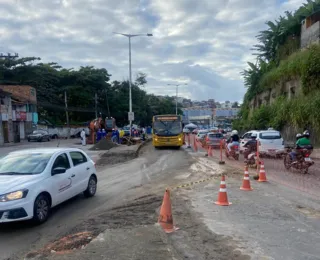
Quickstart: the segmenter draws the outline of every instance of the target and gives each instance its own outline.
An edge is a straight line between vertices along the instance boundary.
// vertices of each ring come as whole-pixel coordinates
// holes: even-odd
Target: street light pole
[[[176,115],[178,115],[178,87],[181,85],[189,85],[185,83],[186,84],[166,84],[169,86],[176,86]]]
[[[129,43],[129,109],[130,115],[132,112],[132,77],[131,60],[131,37],[128,37]],[[129,118],[130,130],[130,137],[132,134],[132,122],[131,118]]]
[[[130,116],[132,113],[132,77],[131,60],[131,38],[133,37],[142,36],[146,36],[150,37],[154,35],[147,33],[149,34],[126,34],[114,32],[114,34],[118,34],[127,37],[129,41],[129,110]],[[129,119],[130,129],[130,136],[131,138],[132,120],[131,115]]]

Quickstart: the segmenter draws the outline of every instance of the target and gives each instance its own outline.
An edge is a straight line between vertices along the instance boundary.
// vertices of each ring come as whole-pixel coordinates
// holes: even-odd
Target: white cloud
[[[66,67],[77,67],[83,65],[93,65],[106,68],[112,76],[112,80],[120,80],[128,78],[128,39],[111,33],[115,31],[123,33],[153,33],[155,37],[138,37],[132,39],[132,62],[133,76],[139,71],[148,73],[148,84],[145,90],[159,94],[175,95],[175,89],[167,86],[168,83],[187,82],[187,86],[180,87],[179,94],[194,99],[240,100],[245,92],[240,73],[246,66],[246,61],[254,61],[250,49],[256,42],[255,35],[265,27],[264,22],[275,19],[286,10],[295,10],[305,1],[299,0],[200,0],[177,0],[173,1],[153,0],[0,0],[0,10],[2,15],[0,19],[1,52],[17,52],[22,56],[39,56],[46,62],[55,61]]]

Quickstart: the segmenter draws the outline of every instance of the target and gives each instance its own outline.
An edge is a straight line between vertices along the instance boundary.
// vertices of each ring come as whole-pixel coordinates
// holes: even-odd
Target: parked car
[[[240,151],[243,152],[245,148],[244,147],[245,143],[249,140],[251,139],[251,134],[256,132],[257,136],[257,140],[259,140],[260,146],[259,145],[259,150],[261,155],[266,155],[273,156],[275,157],[285,153],[284,142],[280,132],[273,129],[269,129],[267,130],[253,130],[246,133],[241,137],[240,144]]]
[[[43,130],[34,130],[31,134],[27,136],[28,142],[32,141],[36,141],[41,142],[47,140],[45,141],[50,141],[51,137],[51,135],[47,132],[49,131]]]
[[[183,129],[183,133],[189,133],[192,132],[188,129],[190,128],[185,127]]]
[[[221,142],[224,138],[223,134],[221,133],[213,133],[209,132],[211,133],[207,133],[206,138],[206,144],[209,146],[216,147],[220,147]]]
[[[200,129],[194,129],[192,132],[192,134],[198,134],[199,130]]]
[[[204,139],[208,132],[207,130],[199,130],[198,133],[195,138],[196,138],[197,141],[200,141]]]
[[[0,223],[18,221],[32,219],[38,223],[43,223],[48,219],[51,208],[83,192],[86,197],[91,197],[95,195],[97,187],[97,176],[94,162],[82,150],[74,148],[48,148],[44,149],[22,150],[10,153],[6,156],[0,159]]]

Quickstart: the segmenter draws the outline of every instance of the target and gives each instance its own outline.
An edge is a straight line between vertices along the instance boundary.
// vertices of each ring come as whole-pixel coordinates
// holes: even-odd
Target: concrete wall
[[[250,107],[250,113],[252,113],[254,109],[258,108],[262,105],[269,105],[273,103],[276,99],[278,96],[283,95],[287,97],[289,99],[291,99],[300,94],[302,90],[302,87],[300,79],[293,79],[281,85],[279,85],[258,95],[252,100],[251,100],[249,105]]]
[[[301,31],[301,47],[302,49],[306,48],[310,45],[314,43],[319,43],[320,31],[320,22],[318,21],[307,28],[306,24],[307,24],[306,22],[302,24]]]
[[[83,130],[81,129],[85,129],[86,134],[89,135],[89,131],[88,127],[70,127],[72,128],[64,127],[55,127],[55,128],[44,126],[46,125],[38,125],[37,129],[42,129],[46,130],[52,135],[56,134],[60,138],[66,138],[68,137],[68,133],[70,130],[70,136],[76,135],[77,134]]]

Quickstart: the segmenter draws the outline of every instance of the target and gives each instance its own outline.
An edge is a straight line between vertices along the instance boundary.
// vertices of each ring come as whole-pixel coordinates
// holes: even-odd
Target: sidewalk
[[[218,197],[220,180],[216,180],[208,184],[195,186],[189,190],[181,190],[180,194],[190,201],[193,209],[197,212],[193,218],[200,218],[213,233],[219,234],[225,236],[230,242],[230,244],[236,244],[239,251],[246,255],[250,256],[252,260],[270,259],[296,260],[307,259],[313,260],[320,259],[320,248],[313,245],[320,244],[320,222],[318,221],[320,217],[320,207],[319,200],[314,200],[298,192],[272,182],[264,183],[259,183],[251,179],[251,185],[254,190],[248,192],[239,190],[243,177],[233,175],[226,178],[227,191],[229,200],[233,204],[227,207],[218,206],[214,204]],[[216,246],[212,243],[212,247]]]

